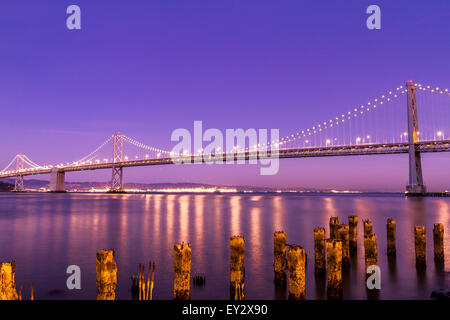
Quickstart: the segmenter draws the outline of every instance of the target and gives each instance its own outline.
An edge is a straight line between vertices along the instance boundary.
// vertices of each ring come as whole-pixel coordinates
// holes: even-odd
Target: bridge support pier
[[[418,114],[417,110],[416,85],[411,81],[406,82],[407,94],[407,105],[408,127],[409,158],[409,185],[406,186],[406,193],[415,194],[426,194],[426,188],[423,182],[421,159],[420,152],[415,144],[419,139]]]
[[[66,192],[65,187],[65,172],[63,171],[57,171],[59,170],[55,168],[51,171],[50,178],[50,192]]]

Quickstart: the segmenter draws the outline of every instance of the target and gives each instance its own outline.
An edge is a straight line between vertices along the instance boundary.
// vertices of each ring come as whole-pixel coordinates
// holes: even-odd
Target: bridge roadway
[[[288,158],[322,157],[341,156],[396,154],[408,153],[409,144],[406,141],[405,143],[380,144],[363,144],[348,146],[307,147],[302,148],[282,149],[275,153],[270,151],[266,154],[259,154],[256,152],[244,152],[234,154],[234,160],[245,160],[266,159],[278,155],[280,159]],[[132,160],[115,163],[115,167],[131,167],[161,165],[173,164],[183,161],[184,163],[205,162],[212,162],[226,159],[227,154],[219,154],[214,157],[193,156],[189,156],[174,158],[165,158],[138,160]],[[442,140],[438,141],[423,141],[415,143],[419,151],[424,153],[437,152],[450,152],[450,140]],[[114,163],[93,163],[93,164],[53,167],[62,172],[72,172],[105,169],[111,169]],[[26,176],[46,174],[50,174],[53,168],[43,168],[41,169],[25,169],[19,173],[11,172],[0,174],[0,178],[5,178],[18,176]]]

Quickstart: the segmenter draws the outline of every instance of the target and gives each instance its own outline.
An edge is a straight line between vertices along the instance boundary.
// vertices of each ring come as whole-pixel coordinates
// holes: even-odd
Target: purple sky
[[[301,130],[363,103],[412,79],[435,86],[450,88],[450,2],[446,0],[421,1],[417,0],[377,1],[351,0],[342,1],[192,0],[91,1],[3,0],[0,4],[0,85],[1,124],[4,134],[1,143],[0,170],[20,151],[38,163],[57,163],[77,160],[92,150],[118,129],[129,136],[153,146],[171,149],[170,134],[176,128],[192,128],[194,120],[202,120],[205,128],[279,128],[282,136]],[[136,182],[198,182],[213,183],[403,191],[408,176],[407,155],[283,160],[276,176],[260,176],[258,166],[192,166],[125,169],[125,180]],[[450,189],[450,170],[446,170],[450,154],[423,155],[425,184],[432,190]],[[66,27],[66,7],[71,4],[80,5],[82,12],[82,31],[69,31]],[[366,7],[377,3],[382,9],[382,30],[371,31],[366,28]],[[94,180],[108,181],[111,171],[67,174],[66,181]]]

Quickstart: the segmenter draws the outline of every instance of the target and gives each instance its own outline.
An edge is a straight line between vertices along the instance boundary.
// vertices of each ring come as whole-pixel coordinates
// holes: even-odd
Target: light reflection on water
[[[192,276],[199,274],[206,276],[206,286],[202,288],[192,287],[192,299],[228,299],[229,257],[229,237],[236,234],[244,235],[246,242],[246,299],[286,298],[286,289],[273,286],[273,231],[286,230],[289,243],[302,245],[308,254],[307,279],[307,299],[321,299],[325,297],[325,281],[314,277],[314,258],[313,228],[325,227],[328,235],[329,216],[338,216],[341,223],[347,223],[347,216],[359,215],[357,255],[352,257],[350,270],[344,273],[344,298],[351,299],[379,298],[384,299],[428,299],[432,290],[450,290],[450,214],[450,199],[444,198],[406,199],[402,196],[358,195],[319,195],[241,194],[237,195],[205,194],[157,194],[135,195],[73,194],[0,194],[0,261],[17,260],[16,279],[18,285],[29,287],[30,282],[34,282],[37,299],[95,299],[95,251],[102,249],[115,249],[118,268],[118,299],[130,299],[131,275],[136,274],[138,264],[151,260],[156,262],[155,299],[171,299],[173,287],[173,244],[179,241],[189,242],[193,251]],[[378,295],[365,291],[362,220],[371,219],[378,240],[379,260],[382,276],[382,288]],[[414,225],[425,225],[427,229],[427,269],[425,273],[417,273],[415,269],[413,233]],[[440,268],[434,264],[432,231],[434,222],[444,223],[446,264]],[[397,256],[395,260],[386,258],[386,218],[397,219]],[[71,264],[80,265],[82,272],[82,291],[66,290],[66,267]]]

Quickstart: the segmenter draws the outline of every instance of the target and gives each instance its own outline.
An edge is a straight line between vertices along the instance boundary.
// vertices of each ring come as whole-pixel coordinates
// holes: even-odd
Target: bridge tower
[[[15,176],[15,183],[14,190],[12,190],[16,192],[20,192],[24,191],[24,176],[19,174]],[[16,172],[20,172],[19,171],[24,169],[24,155],[22,154],[18,154],[16,157],[16,166],[15,168]]]
[[[120,164],[123,160],[123,136],[120,132],[114,133],[113,146],[113,156],[112,173],[112,177],[111,192],[118,192],[122,191],[123,187],[123,168]]]
[[[415,144],[415,143],[419,141],[418,113],[417,109],[416,86],[411,80],[406,83],[407,93],[407,106],[408,128],[409,157],[409,184],[406,188],[406,193],[415,193],[422,194],[426,192],[426,188],[423,182],[421,159],[420,152]]]

